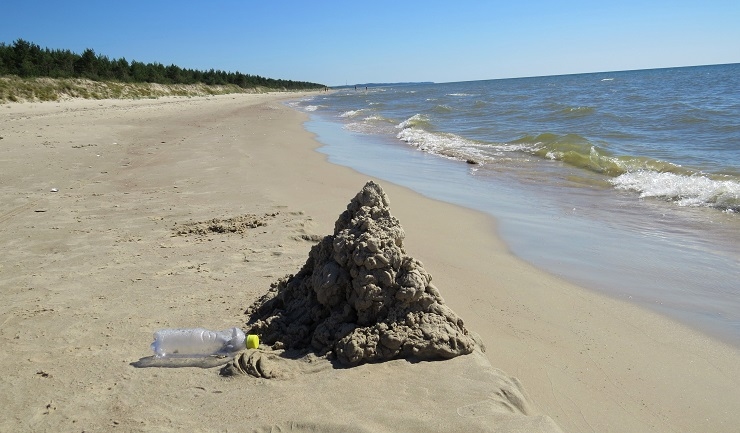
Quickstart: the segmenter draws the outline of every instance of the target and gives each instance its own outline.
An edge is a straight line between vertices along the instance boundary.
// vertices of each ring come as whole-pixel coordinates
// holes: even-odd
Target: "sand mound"
[[[212,233],[234,233],[243,234],[250,229],[266,226],[268,220],[277,216],[276,212],[261,216],[249,214],[224,219],[218,218],[200,222],[192,222],[176,226],[174,229],[175,234],[180,235],[204,235]]]
[[[437,289],[431,283],[432,278],[420,262],[406,255],[403,246],[404,232],[397,219],[390,214],[389,201],[381,187],[373,182],[368,182],[349,204],[335,224],[334,234],[325,237],[313,247],[304,266],[297,274],[280,280],[273,284],[269,292],[248,309],[250,332],[259,334],[263,342],[277,349],[303,349],[329,355],[343,365],[349,366],[398,358],[445,359],[471,353],[476,345],[460,319],[444,302]]]

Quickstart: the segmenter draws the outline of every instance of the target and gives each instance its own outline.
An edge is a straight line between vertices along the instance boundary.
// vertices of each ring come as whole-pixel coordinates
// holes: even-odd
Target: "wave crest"
[[[418,127],[408,126],[400,129],[402,130],[397,134],[397,138],[413,146],[422,151],[432,154],[462,161],[474,161],[478,162],[486,158],[481,151],[481,144],[475,141],[469,140],[455,134],[435,132],[428,131]]]
[[[638,191],[641,197],[651,197],[660,198],[677,203],[682,206],[700,206],[711,207],[732,212],[740,212],[740,182],[729,180],[719,180],[711,179],[704,175],[683,175],[672,173],[641,170],[623,174],[609,181],[617,189]]]
[[[690,175],[690,171],[672,163],[647,157],[631,156],[617,156],[605,149],[576,134],[561,135],[549,133],[544,133],[536,136],[526,135],[512,143],[520,145],[522,150],[542,158],[560,161],[573,166],[585,169],[612,177],[639,170],[648,170],[658,172],[667,172]]]
[[[428,117],[421,114],[416,114],[397,125],[397,129],[404,129],[416,127],[419,128],[429,128],[431,125],[429,121]]]
[[[344,112],[339,115],[339,117],[344,118],[351,118],[359,116],[364,110],[362,109],[358,109],[360,110],[349,110]]]
[[[577,107],[567,107],[559,110],[557,114],[570,118],[578,118],[588,116],[595,113],[596,109],[592,107],[586,106],[579,106]]]

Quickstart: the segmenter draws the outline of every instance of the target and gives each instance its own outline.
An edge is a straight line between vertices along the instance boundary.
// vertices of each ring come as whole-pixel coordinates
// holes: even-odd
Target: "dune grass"
[[[240,93],[264,93],[277,90],[257,87],[249,89],[242,88],[236,85],[212,85],[198,84],[186,85],[182,84],[168,85],[149,83],[127,83],[111,81],[95,81],[84,79],[21,78],[16,76],[2,76],[0,80],[0,103],[54,101],[78,98],[89,99],[153,99],[166,96],[181,96],[185,97]]]

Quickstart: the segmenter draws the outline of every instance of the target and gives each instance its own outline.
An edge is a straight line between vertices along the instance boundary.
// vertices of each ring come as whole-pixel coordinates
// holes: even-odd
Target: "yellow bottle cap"
[[[247,335],[246,346],[249,349],[255,349],[259,347],[259,339],[258,335],[253,334]]]

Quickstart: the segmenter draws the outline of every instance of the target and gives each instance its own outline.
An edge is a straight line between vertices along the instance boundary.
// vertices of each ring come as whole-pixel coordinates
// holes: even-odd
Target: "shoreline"
[[[734,229],[737,225],[732,216],[708,209],[672,209],[673,204],[637,201],[632,197],[607,190],[575,191],[542,182],[517,181],[496,168],[477,167],[439,157],[403,143],[389,135],[352,132],[352,126],[325,113],[311,111],[307,127],[325,145],[319,151],[328,155],[330,161],[356,169],[360,172],[408,187],[426,196],[486,213],[497,219],[499,235],[515,255],[552,275],[613,298],[627,301],[678,321],[740,349],[739,304],[733,296],[738,275],[736,259],[740,251],[732,241],[737,237]],[[539,167],[547,174],[547,167]]]
[[[487,328],[495,337],[505,337],[505,348],[516,352],[503,354],[488,350],[487,354],[493,365],[517,377],[537,377],[537,392],[531,393],[539,397],[551,394],[545,413],[557,406],[559,414],[568,413],[568,405],[579,406],[572,395],[563,400],[552,393],[555,376],[549,368],[557,365],[556,359],[561,356],[568,361],[557,366],[561,373],[573,370],[571,363],[579,354],[588,359],[574,370],[582,373],[596,365],[598,372],[589,373],[595,387],[611,381],[613,386],[624,381],[622,375],[638,370],[649,371],[658,378],[652,389],[668,385],[672,373],[661,371],[665,367],[680,370],[682,362],[693,364],[693,356],[701,357],[703,352],[739,360],[740,348],[724,340],[639,304],[584,286],[553,274],[517,256],[498,233],[496,218],[485,212],[427,196],[407,187],[399,186],[423,200],[439,203],[466,212],[466,223],[457,225],[485,235],[488,239],[475,239],[474,253],[463,259],[464,249],[455,251],[454,260],[447,252],[435,257],[440,262],[428,269],[442,268],[446,283],[437,283],[441,287],[454,283],[454,275],[462,273],[478,281],[496,281],[495,270],[485,269],[490,261],[502,266],[505,281],[495,284],[497,293],[493,298],[504,301],[510,308],[491,305],[476,305],[467,298],[458,301],[457,295],[442,291],[445,300],[466,303],[473,316],[462,316],[471,329]],[[544,337],[547,331],[523,318],[496,319],[496,324],[509,329],[496,330],[484,320],[479,322],[479,309],[494,312],[509,310],[527,314],[534,321],[546,320],[558,331]],[[620,404],[643,393],[629,389],[642,389],[646,385],[634,380],[628,387],[619,386],[597,399],[601,408],[610,404]],[[628,431],[661,431],[657,426],[624,428],[617,421],[610,427],[603,425],[595,431]],[[546,368],[532,368],[522,364],[522,359],[529,359],[533,353],[539,354]],[[559,416],[552,416],[565,431],[591,431],[577,424],[563,423]],[[423,251],[437,250],[434,239],[417,239],[414,244],[425,244]],[[473,301],[487,301],[492,297],[479,288]],[[506,285],[525,283],[533,286],[517,293]],[[410,217],[416,224],[430,216],[421,210]],[[662,347],[656,354],[646,354],[657,342]],[[343,162],[333,162],[358,174],[364,175]],[[447,210],[443,219],[453,219],[453,210]],[[685,375],[696,378],[701,374],[687,370]],[[479,256],[480,250],[489,253],[487,259]],[[660,399],[670,399],[676,394],[668,393]],[[327,160],[335,154],[323,152]],[[683,357],[687,358],[678,363],[673,358]],[[584,412],[582,407],[576,410],[580,417]],[[475,233],[462,238],[474,239]],[[421,259],[426,265],[430,256]],[[533,387],[525,382],[530,393]],[[736,399],[740,394],[730,392]],[[644,373],[636,373],[644,380]],[[455,235],[451,242],[458,241]],[[588,399],[581,402],[588,405]]]
[[[11,169],[2,175],[1,237],[8,250],[2,262],[2,337],[8,349],[0,363],[12,375],[2,384],[3,430],[103,429],[118,425],[130,430],[169,426],[198,429],[229,426],[214,415],[186,415],[195,408],[216,409],[227,397],[235,408],[250,404],[256,426],[328,418],[338,425],[355,417],[306,397],[315,388],[298,380],[301,392],[288,390],[293,382],[223,380],[208,369],[134,369],[129,364],[147,355],[152,331],[160,328],[202,326],[219,330],[244,323],[243,310],[276,279],[299,270],[311,246],[300,235],[324,235],[368,177],[329,162],[316,150],[320,145],[303,126],[308,116],[281,103],[299,96],[266,94],[146,101],[135,105],[125,101],[61,102],[56,106],[3,108],[2,158]],[[733,431],[740,419],[734,408],[740,406],[738,350],[656,314],[564,282],[514,257],[495,233],[495,222],[486,215],[424,197],[408,189],[379,180],[391,200],[391,211],[406,231],[405,250],[424,264],[447,303],[486,344],[485,362],[519,379],[534,406],[532,413],[548,416],[564,431]],[[211,235],[201,239],[171,235],[173,225],[243,214],[261,215],[268,222],[264,229],[240,237]],[[452,387],[448,396],[399,393],[398,401],[423,402],[431,414],[443,411],[451,398],[480,391],[472,384],[449,383],[438,380]],[[347,374],[361,382],[361,376],[396,378],[394,371],[413,371],[415,365],[395,361],[332,373],[330,382],[347,385],[334,375]],[[386,392],[374,385],[365,396],[341,396],[353,402],[388,400]],[[360,423],[367,431],[390,431],[381,418],[374,423],[363,418]],[[291,406],[294,418],[282,418],[275,408]],[[421,363],[434,374],[448,363]]]

